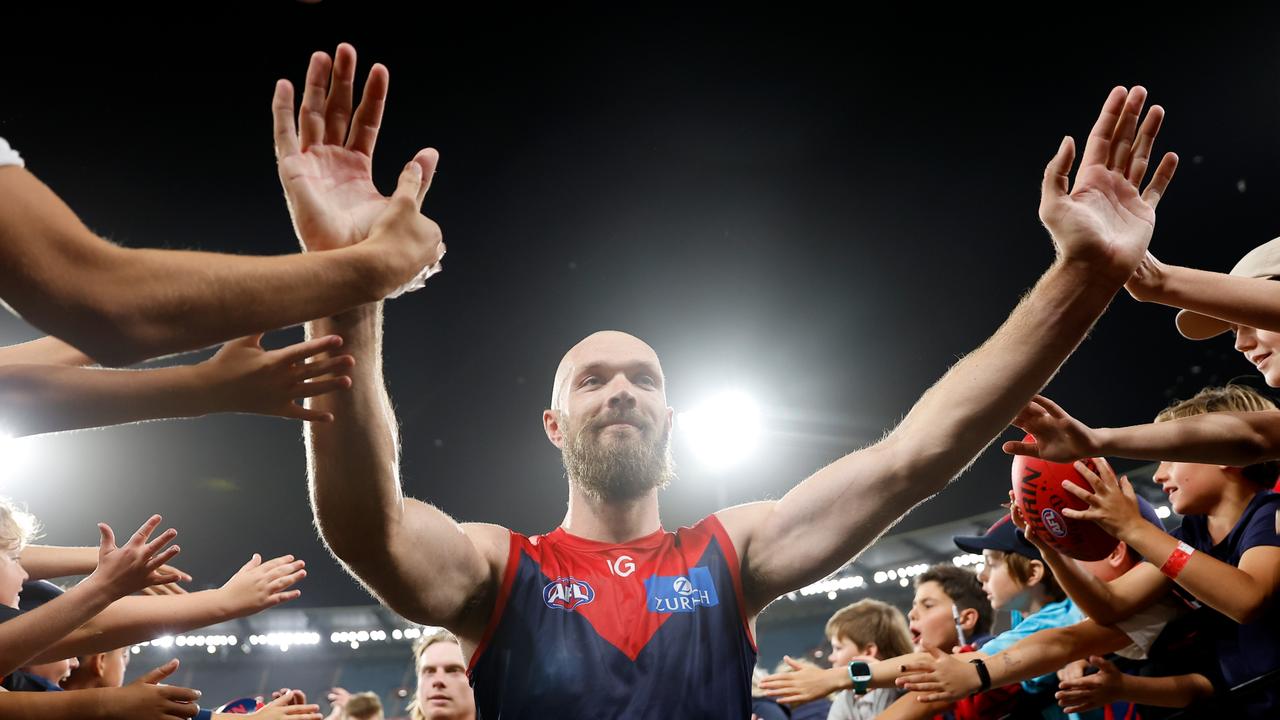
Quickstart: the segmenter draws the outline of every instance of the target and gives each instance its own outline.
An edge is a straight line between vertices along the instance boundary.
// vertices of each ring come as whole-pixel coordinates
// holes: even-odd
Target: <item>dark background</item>
[[[297,251],[273,165],[269,104],[276,77],[301,83],[310,52],[349,40],[359,49],[361,79],[374,60],[391,68],[391,94],[375,160],[375,177],[388,192],[400,167],[421,145],[439,148],[443,158],[425,210],[443,226],[450,251],[445,274],[387,308],[387,376],[403,426],[406,489],[464,520],[495,521],[527,534],[547,531],[561,520],[567,491],[558,457],[540,427],[556,363],[567,348],[594,329],[622,329],[647,339],[663,357],[671,404],[681,411],[728,387],[749,391],[765,410],[764,444],[747,463],[724,477],[704,471],[676,439],[681,478],[662,497],[665,524],[689,524],[723,504],[779,496],[810,472],[886,431],[948,366],[990,334],[1053,257],[1036,215],[1041,170],[1065,133],[1082,141],[1110,87],[1142,83],[1169,113],[1158,149],[1176,149],[1184,161],[1161,210],[1152,250],[1166,262],[1226,270],[1244,251],[1276,235],[1280,36],[1275,8],[1119,15],[1062,5],[998,14],[929,15],[921,6],[875,17],[787,4],[770,9],[571,9],[514,15],[495,7],[464,19],[419,9],[326,1],[235,6],[175,4],[131,16],[107,10],[14,14],[0,57],[5,76],[0,132],[95,231],[123,244],[269,255]],[[101,519],[127,531],[156,511],[181,530],[182,566],[197,576],[196,587],[220,584],[253,552],[299,554],[311,564],[300,605],[346,605],[368,600],[317,542],[307,505],[300,428],[286,421],[229,415],[30,440],[30,461],[0,482],[0,493],[25,501],[46,524],[48,542],[89,544]],[[1169,400],[1253,371],[1224,338],[1193,344],[1175,334],[1171,310],[1121,296],[1048,391],[1087,423],[1110,425],[1148,421]],[[991,510],[1008,489],[1008,461],[990,449],[969,473],[898,526],[909,529]],[[36,331],[4,315],[0,343],[29,339]],[[277,346],[299,337],[295,329],[269,338]]]

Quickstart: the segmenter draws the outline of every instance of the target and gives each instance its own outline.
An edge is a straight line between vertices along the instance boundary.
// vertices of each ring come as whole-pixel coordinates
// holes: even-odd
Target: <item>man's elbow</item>
[[[342,519],[330,518],[324,513],[316,513],[316,526],[322,540],[333,555],[352,570],[357,572],[382,562],[387,556],[390,539],[377,532],[373,527],[353,524]]]

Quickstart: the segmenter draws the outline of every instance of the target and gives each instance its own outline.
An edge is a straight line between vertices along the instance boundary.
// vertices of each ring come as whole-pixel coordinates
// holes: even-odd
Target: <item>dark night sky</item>
[[[269,102],[276,77],[301,82],[310,52],[350,40],[360,52],[361,78],[373,60],[390,66],[391,93],[374,165],[384,190],[417,147],[436,146],[443,158],[425,210],[445,228],[448,270],[422,291],[387,307],[387,376],[403,424],[407,489],[463,519],[499,522],[528,533],[550,530],[562,516],[566,492],[559,461],[539,423],[562,352],[591,330],[619,328],[646,338],[663,357],[671,402],[679,411],[729,386],[750,390],[765,409],[766,443],[745,468],[718,482],[675,445],[682,479],[662,496],[666,525],[687,524],[728,502],[779,496],[805,475],[888,429],[946,367],[989,335],[1051,259],[1051,246],[1035,215],[1042,167],[1066,132],[1082,140],[1110,86],[1143,82],[1169,113],[1161,144],[1185,160],[1161,210],[1152,251],[1168,262],[1226,270],[1251,246],[1273,237],[1280,148],[1280,25],[1274,8],[1143,21],[1140,17],[958,15],[922,20],[922,7],[888,17],[846,20],[797,7],[763,13],[644,9],[455,19],[422,11],[374,11],[368,3],[277,4],[216,16],[181,3],[135,19],[109,15],[39,22],[0,49],[5,75],[0,131],[95,230],[123,244],[273,254],[296,251],[272,157]],[[300,604],[349,605],[365,598],[315,540],[306,503],[299,427],[282,420],[228,416],[52,437],[33,442],[35,461],[0,486],[44,518],[49,542],[89,543],[98,519],[129,530],[154,510],[182,531],[183,565],[203,584],[220,583],[253,551],[300,554],[312,567]],[[1252,371],[1224,339],[1195,345],[1176,336],[1169,309],[1139,304],[1122,296],[1048,391],[1081,418],[1099,425],[1146,421],[1171,398]],[[915,511],[901,527],[915,527],[991,509],[1008,488],[1008,461],[990,450],[951,490]],[[4,316],[0,343],[29,339],[36,331]]]

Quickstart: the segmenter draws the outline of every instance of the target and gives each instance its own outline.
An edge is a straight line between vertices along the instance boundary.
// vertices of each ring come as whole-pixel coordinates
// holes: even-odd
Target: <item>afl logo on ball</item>
[[[1052,508],[1046,508],[1041,513],[1041,518],[1046,529],[1056,537],[1061,538],[1067,536],[1068,532],[1063,518]]]

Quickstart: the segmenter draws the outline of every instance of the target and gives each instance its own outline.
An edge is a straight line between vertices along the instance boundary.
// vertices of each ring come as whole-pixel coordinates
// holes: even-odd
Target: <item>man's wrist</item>
[[[1100,255],[1085,255],[1060,253],[1051,269],[1067,274],[1080,287],[1113,293],[1118,292],[1132,275],[1134,268],[1122,268]]]

